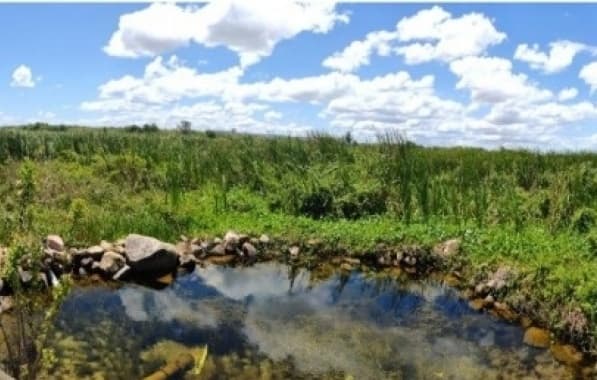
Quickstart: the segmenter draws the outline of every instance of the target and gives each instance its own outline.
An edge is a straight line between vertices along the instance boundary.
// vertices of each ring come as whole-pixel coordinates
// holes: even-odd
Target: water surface
[[[69,379],[135,379],[151,373],[172,356],[192,347],[208,345],[209,355],[201,377],[185,374],[179,378],[224,379],[456,379],[568,378],[572,373],[556,363],[546,351],[522,345],[522,328],[469,309],[453,290],[431,281],[408,281],[377,274],[312,272],[276,263],[265,263],[246,268],[206,267],[181,277],[165,289],[157,290],[133,284],[126,284],[117,289],[106,287],[82,287],[75,289],[63,305],[57,321],[57,331],[53,340],[57,358],[51,377]]]

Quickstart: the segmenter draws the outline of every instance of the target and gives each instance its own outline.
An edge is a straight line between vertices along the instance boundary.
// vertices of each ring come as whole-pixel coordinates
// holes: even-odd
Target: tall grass
[[[554,231],[574,226],[581,210],[597,209],[597,154],[588,152],[574,153],[541,153],[519,150],[503,150],[491,151],[469,148],[423,148],[392,134],[380,136],[377,144],[355,144],[346,139],[338,139],[319,134],[304,139],[175,132],[144,133],[113,129],[59,128],[46,127],[33,130],[25,128],[5,128],[0,131],[0,162],[65,160],[94,168],[96,174],[115,184],[139,190],[157,190],[165,192],[170,203],[175,206],[186,191],[201,189],[216,189],[214,204],[219,208],[227,208],[226,196],[230,189],[241,188],[264,197],[271,209],[319,218],[356,218],[374,214],[389,213],[408,223],[436,218],[462,223],[473,221],[479,225],[506,224],[519,228],[526,223],[542,223]]]

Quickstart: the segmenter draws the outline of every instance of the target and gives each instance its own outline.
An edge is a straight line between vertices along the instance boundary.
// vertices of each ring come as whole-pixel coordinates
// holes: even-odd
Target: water
[[[379,274],[335,273],[324,267],[314,271],[292,268],[278,263],[266,263],[247,268],[206,267],[179,278],[171,285],[161,291],[129,283],[117,289],[106,287],[77,287],[64,303],[58,317],[53,343],[57,360],[46,376],[57,379],[138,379],[157,369],[169,358],[198,346],[208,345],[209,354],[201,375],[183,374],[178,378],[191,379],[455,379],[567,378],[572,376],[568,369],[557,364],[546,351],[523,346],[521,327],[473,311],[450,289],[432,281],[415,282]]]

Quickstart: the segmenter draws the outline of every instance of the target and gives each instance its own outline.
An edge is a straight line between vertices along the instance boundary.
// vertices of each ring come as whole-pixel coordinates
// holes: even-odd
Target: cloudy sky
[[[597,36],[593,31],[597,20],[597,4],[490,4],[364,4],[324,2],[221,0],[206,4],[0,4],[0,125],[38,121],[116,126],[154,122],[163,127],[172,127],[183,118],[191,121],[194,129],[233,129],[242,132],[300,135],[315,130],[341,135],[349,131],[363,141],[389,130],[397,130],[418,143],[432,145],[519,146],[544,149],[597,149]]]

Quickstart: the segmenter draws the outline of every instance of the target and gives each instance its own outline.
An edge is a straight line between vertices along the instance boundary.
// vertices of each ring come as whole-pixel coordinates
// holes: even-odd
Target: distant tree
[[[192,125],[190,121],[186,120],[183,120],[179,122],[176,129],[182,133],[190,133],[191,131],[191,127]]]
[[[215,138],[216,136],[216,132],[212,130],[206,130],[205,133],[208,138]]]
[[[158,126],[154,123],[148,124],[147,123],[143,125],[143,132],[155,132],[159,131],[159,130]]]
[[[347,144],[351,144],[355,141],[354,140],[350,131],[348,131],[344,136],[344,140]]]

